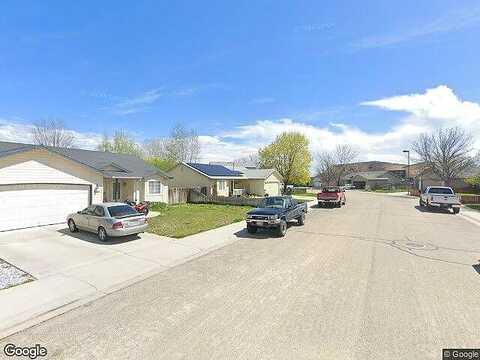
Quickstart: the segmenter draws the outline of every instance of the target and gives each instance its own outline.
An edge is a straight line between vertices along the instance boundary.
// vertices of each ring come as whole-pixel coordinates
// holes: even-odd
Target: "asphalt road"
[[[370,359],[441,359],[441,349],[449,347],[480,348],[480,275],[473,266],[480,260],[480,227],[457,216],[439,212],[423,212],[416,208],[417,201],[405,198],[354,192],[348,192],[347,207],[340,209],[312,209],[304,227],[292,226],[284,239],[270,238],[263,234],[248,236],[243,231],[238,242],[115,293],[3,340],[1,344],[32,345],[38,343],[46,347],[52,359]]]

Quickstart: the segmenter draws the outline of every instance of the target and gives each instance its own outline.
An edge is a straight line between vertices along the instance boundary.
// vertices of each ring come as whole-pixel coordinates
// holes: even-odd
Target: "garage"
[[[280,184],[279,182],[266,182],[265,185],[265,194],[267,194],[270,196],[276,196],[281,195]]]
[[[10,230],[65,222],[66,217],[68,214],[82,209],[89,205],[91,189],[90,185],[80,184],[16,184],[12,185],[0,185],[0,231]]]

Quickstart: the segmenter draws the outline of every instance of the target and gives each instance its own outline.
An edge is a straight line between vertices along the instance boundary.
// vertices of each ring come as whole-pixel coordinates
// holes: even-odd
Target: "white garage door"
[[[265,193],[269,195],[270,196],[276,196],[281,195],[280,188],[280,184],[277,182],[267,182],[269,183],[265,183]]]
[[[23,185],[0,185],[0,231],[52,224],[65,222],[68,214],[85,208],[89,203],[89,195],[90,187],[83,185],[41,184],[28,184]]]

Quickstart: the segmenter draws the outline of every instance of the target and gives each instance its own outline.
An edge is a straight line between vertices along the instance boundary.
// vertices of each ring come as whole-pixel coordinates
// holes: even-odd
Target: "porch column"
[[[138,203],[140,201],[140,197],[139,180],[135,180],[134,183],[134,191],[133,198],[136,203]]]

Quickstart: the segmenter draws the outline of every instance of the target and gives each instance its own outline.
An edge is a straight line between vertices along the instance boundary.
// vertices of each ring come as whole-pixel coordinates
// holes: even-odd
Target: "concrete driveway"
[[[480,257],[480,226],[461,217],[440,212],[424,212],[417,208],[418,200],[349,191],[346,207],[339,209],[311,209],[304,227],[292,226],[284,239],[273,238],[265,234],[250,236],[239,227],[236,232],[237,241],[212,253],[168,270],[79,308],[3,340],[2,343],[29,344],[40,343],[47,348],[52,359],[292,359],[441,359],[441,348],[454,347],[478,348],[480,336],[480,276],[477,264]]]
[[[206,253],[236,239],[233,233],[244,224],[234,224],[224,228],[209,231],[179,240],[163,237],[148,233],[100,242],[94,234],[84,232],[72,233],[63,225],[54,225],[0,233],[0,257],[24,271],[34,276],[37,280],[0,291],[0,309],[11,309],[0,313],[0,336],[31,325],[55,315],[52,311],[62,312],[67,310],[66,305],[72,308],[91,299],[111,292],[152,275]]]

